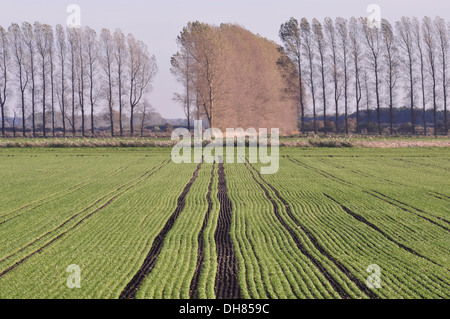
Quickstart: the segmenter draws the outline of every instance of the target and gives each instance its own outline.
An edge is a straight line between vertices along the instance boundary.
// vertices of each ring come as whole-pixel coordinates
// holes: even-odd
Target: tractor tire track
[[[86,220],[95,214],[107,207],[112,202],[119,197],[134,187],[140,184],[151,176],[165,165],[161,165],[157,170],[150,174],[151,170],[146,172],[137,178],[135,183],[129,182],[117,188],[115,192],[123,190],[109,199],[102,205],[84,217],[79,221],[71,227],[54,238],[39,248],[23,258],[18,261],[11,266],[1,272],[0,273],[0,278],[2,277],[12,270],[16,268],[28,259],[37,253],[40,253],[43,249],[47,247],[65,235],[70,231],[74,229]],[[43,235],[35,240],[31,243],[26,246],[28,247],[42,238],[46,235],[62,227],[70,221],[81,213],[93,207],[97,203],[101,201],[100,199],[86,209],[72,217],[67,220],[62,224],[49,233]],[[103,199],[108,195],[106,195],[101,198]],[[2,260],[3,261],[10,257],[10,256]],[[15,252],[15,254],[19,252]]]
[[[191,178],[185,187],[182,193],[178,198],[175,210],[166,223],[160,232],[153,241],[152,246],[139,270],[137,272],[120,294],[119,299],[135,299],[136,295],[144,280],[150,273],[154,267],[161,251],[166,236],[173,226],[177,218],[184,208],[185,204],[185,198],[197,176],[202,164],[203,163],[199,163]]]
[[[52,201],[60,198],[63,196],[76,192],[81,189],[93,183],[97,180],[103,178],[116,176],[125,170],[132,165],[137,163],[145,158],[141,158],[125,166],[120,167],[115,170],[104,175],[90,182],[81,182],[66,189],[52,194],[43,198],[37,200],[31,203],[25,205],[11,212],[5,214],[0,217],[1,218],[11,215],[15,213],[20,213],[8,219],[1,221],[0,224],[1,225],[23,215],[24,214],[32,210],[42,206]]]
[[[407,212],[411,213],[428,221],[435,225],[440,227],[447,231],[450,231],[448,228],[420,214],[418,214],[395,203],[396,202],[406,206],[414,209],[422,213],[429,214],[423,211],[406,204],[375,191],[372,191],[377,194],[370,192],[366,191],[363,187],[351,183],[336,177],[330,174],[298,161],[299,160],[289,158],[290,162],[296,163],[300,166],[304,168],[312,170],[319,174],[339,183],[347,186],[361,189],[364,192],[370,195],[388,203],[401,209]],[[433,217],[444,222],[449,223],[448,221],[440,217],[430,214]],[[376,194],[383,196],[381,197]]]
[[[216,298],[221,299],[241,299],[242,296],[238,278],[238,262],[234,251],[234,247],[230,233],[232,221],[232,203],[228,196],[228,192],[226,182],[226,178],[223,163],[219,163],[218,176],[218,191],[217,195],[220,205],[219,216],[214,236],[216,244],[218,266],[215,281],[215,290]]]
[[[198,249],[197,262],[195,272],[190,285],[190,299],[199,299],[198,288],[201,273],[203,268],[204,256],[204,245],[205,241],[204,236],[204,232],[207,226],[212,208],[212,204],[211,195],[212,185],[214,177],[215,162],[214,162],[211,170],[211,174],[210,181],[208,187],[208,191],[206,196],[207,198],[208,206],[201,229],[198,235]]]
[[[360,215],[352,211],[347,207],[336,200],[330,196],[324,193],[323,194],[323,195],[340,206],[343,210],[354,218],[358,221],[363,223],[370,227],[379,233],[391,242],[395,244],[399,247],[412,254],[416,256],[424,259],[436,265],[444,268],[443,266],[439,264],[420,254],[414,250],[402,244],[390,236],[375,225]]]
[[[277,189],[264,179],[258,171],[250,164],[255,171],[258,175],[261,180],[274,192],[276,196],[283,204],[285,208],[286,212],[289,217],[307,236],[313,244],[316,249],[329,260],[341,271],[363,292],[372,299],[375,299],[379,297],[369,289],[365,283],[360,280],[345,266],[335,258],[329,254],[323,246],[319,243],[317,239],[298,219],[292,212],[289,204],[280,194]]]
[[[383,194],[376,191],[371,192],[363,190],[366,193],[383,201],[401,209],[402,210],[415,215],[443,229],[448,232],[450,232],[450,229],[436,222],[429,218],[415,212],[400,205],[401,204],[410,207],[412,207],[408,205],[403,203],[389,197]],[[429,214],[432,216],[440,220],[444,220],[442,218]]]
[[[350,297],[340,284],[328,271],[304,246],[295,232],[284,220],[278,211],[278,207],[275,201],[261,182],[258,181],[253,172],[248,166],[245,161],[245,166],[250,173],[254,181],[258,184],[265,194],[267,198],[272,204],[274,213],[276,217],[280,223],[288,232],[295,243],[297,247],[311,262],[327,280],[335,291],[339,294],[340,298],[349,299]]]

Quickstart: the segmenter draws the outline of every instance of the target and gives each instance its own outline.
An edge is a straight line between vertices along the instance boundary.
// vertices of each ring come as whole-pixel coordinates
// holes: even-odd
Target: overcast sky
[[[69,4],[78,4],[81,9],[81,25],[87,25],[98,31],[103,27],[111,29],[120,28],[125,33],[132,33],[139,39],[143,40],[157,59],[159,72],[153,84],[153,90],[149,97],[151,104],[166,118],[184,118],[180,105],[172,101],[173,93],[180,89],[170,74],[170,56],[177,50],[175,39],[184,25],[189,21],[197,20],[214,24],[227,23],[236,23],[269,39],[279,42],[278,33],[280,25],[292,16],[298,19],[303,17],[312,18],[336,17],[367,16],[366,8],[373,3],[379,5],[382,17],[394,22],[402,16],[417,17],[421,18],[426,15],[433,17],[437,15],[450,21],[450,0],[374,0],[370,1],[360,0],[191,0],[187,1],[175,0],[76,0],[72,1],[52,0],[0,0],[0,24],[6,28],[13,22],[20,23],[24,21],[32,22],[37,21],[52,25],[61,24],[65,25],[68,15],[66,9]]]

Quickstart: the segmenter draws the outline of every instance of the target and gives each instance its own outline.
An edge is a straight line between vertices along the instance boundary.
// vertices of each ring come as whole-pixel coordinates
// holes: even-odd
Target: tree
[[[84,34],[86,38],[85,40],[87,59],[87,67],[89,86],[89,98],[91,110],[90,109],[91,125],[91,134],[93,137],[95,133],[94,116],[94,110],[95,104],[99,96],[100,91],[98,85],[95,85],[95,76],[98,65],[98,46],[97,35],[95,31],[89,27],[85,27]]]
[[[344,102],[345,124],[345,131],[347,135],[349,134],[348,113],[348,88],[349,84],[348,67],[349,60],[348,56],[349,48],[349,36],[348,25],[347,20],[341,18],[337,18],[336,21],[337,31],[340,39],[339,44],[341,55],[343,73],[344,91]],[[359,101],[357,97],[357,105],[356,109],[357,113],[357,124],[358,126],[359,114]],[[359,87],[359,72],[357,69],[357,84]],[[358,52],[355,53],[358,55]]]
[[[400,47],[406,55],[406,59],[404,59],[404,66],[406,66],[406,74],[408,74],[409,90],[410,106],[412,130],[412,134],[415,135],[415,117],[414,113],[415,95],[415,87],[414,66],[416,61],[415,52],[415,48],[412,29],[413,29],[412,23],[410,18],[403,17],[396,24]]]
[[[322,82],[321,81],[322,93],[323,111],[324,129],[327,133],[327,118],[326,111],[327,107],[326,84],[326,60],[325,62],[327,48],[327,44],[324,37],[322,24],[317,19],[313,19],[312,26],[315,42],[319,57],[321,78]]]
[[[304,48],[303,53],[305,55],[309,65],[309,80],[308,84],[311,92],[312,103],[313,115],[313,127],[314,133],[317,133],[316,118],[316,105],[315,86],[315,82],[314,63],[315,55],[313,49],[313,45],[311,32],[311,28],[310,24],[306,18],[302,18],[300,26],[301,30],[302,38],[302,43]]]
[[[25,21],[22,25],[23,38],[22,38],[24,42],[27,49],[28,61],[25,65],[29,68],[27,72],[31,75],[31,96],[32,118],[32,131],[33,137],[36,137],[35,114],[35,92],[36,88],[35,75],[35,41],[34,36],[33,29],[32,25]]]
[[[450,45],[448,36],[447,31],[447,26],[445,20],[437,16],[434,22],[436,31],[437,39],[437,43],[439,50],[440,58],[439,62],[441,67],[442,75],[441,73],[442,81],[442,91],[444,110],[444,134],[448,135],[447,107],[447,80],[448,58]]]
[[[418,56],[420,63],[420,68],[422,100],[423,117],[424,133],[423,133],[426,137],[427,133],[426,108],[425,80],[425,54],[423,46],[423,38],[422,34],[421,25],[417,18],[413,18],[412,23],[412,31],[415,45],[416,45]]]
[[[303,92],[302,55],[302,41],[301,32],[298,21],[294,18],[290,18],[286,23],[282,24],[280,28],[279,33],[280,38],[283,42],[285,51],[288,57],[293,61],[297,68],[298,78],[297,88],[299,93],[299,101],[301,117],[301,131],[303,135],[305,132],[305,104],[304,99]],[[297,109],[297,117],[299,113]]]
[[[74,137],[76,133],[75,116],[75,101],[76,69],[76,58],[78,51],[77,44],[78,46],[77,32],[76,28],[68,27],[67,30],[67,36],[68,48],[70,57],[71,77],[71,93],[72,97],[71,102],[72,106],[71,111],[71,119],[68,118],[69,122],[72,127],[72,134]]]
[[[134,136],[134,110],[145,94],[145,93],[149,91],[151,87],[151,82],[155,76],[158,70],[155,56],[151,56],[149,55],[147,46],[141,41],[136,40],[133,35],[129,34],[127,37],[129,64],[128,69],[129,73],[128,78],[129,83],[128,86],[130,109],[130,136]]]
[[[125,37],[123,33],[120,29],[117,29],[114,34],[114,53],[115,63],[117,75],[118,99],[119,105],[119,118],[120,136],[123,136],[122,115],[123,110],[123,106],[122,97],[124,93],[123,86],[123,78],[125,71],[125,65],[127,57],[127,53]]]
[[[424,17],[422,23],[422,27],[423,39],[425,46],[426,53],[428,65],[428,70],[430,74],[431,78],[433,109],[434,133],[435,137],[437,134],[437,120],[436,116],[437,110],[437,82],[436,59],[436,35],[433,24],[432,20],[428,17]]]
[[[386,81],[388,86],[389,106],[390,135],[394,134],[393,133],[393,115],[395,88],[397,82],[398,74],[398,51],[394,34],[391,24],[385,19],[382,19],[381,24],[381,29],[384,46],[384,53],[385,61],[387,68]]]
[[[349,25],[350,54],[351,59],[353,67],[355,94],[356,115],[357,129],[360,124],[360,102],[362,98],[362,89],[361,78],[363,58],[363,49],[361,43],[361,31],[358,24],[358,20],[355,18],[351,18]]]
[[[380,59],[382,41],[380,31],[377,27],[372,27],[367,19],[360,18],[360,22],[362,26],[362,30],[369,53],[371,65],[375,80],[375,89],[377,108],[377,116],[378,132],[381,136],[382,133],[380,111],[380,80],[379,78],[381,70],[380,63],[379,59]]]
[[[53,32],[50,26],[40,24],[39,22],[35,22],[34,27],[35,38],[36,44],[36,48],[39,58],[40,67],[41,73],[42,97],[42,124],[43,136],[46,137],[46,93],[47,95],[46,89],[48,68],[50,57],[50,48],[53,44]]]
[[[193,59],[188,52],[184,47],[180,46],[180,51],[175,54],[171,57],[171,72],[176,78],[179,83],[183,86],[185,90],[184,94],[175,93],[174,100],[182,103],[185,114],[186,115],[188,130],[190,130],[191,108],[193,97],[192,99],[193,91],[192,79],[193,73]]]
[[[339,101],[341,93],[340,86],[339,75],[338,66],[339,68],[338,55],[337,36],[333,20],[330,18],[325,18],[324,23],[325,32],[327,36],[327,41],[328,39],[330,49],[332,65],[331,70],[332,68],[332,73],[334,88],[335,115],[335,124],[336,134],[339,130]]]
[[[215,103],[219,95],[218,92],[225,81],[223,59],[224,52],[223,41],[221,38],[221,34],[216,28],[205,23],[195,22],[189,22],[179,35],[178,40],[186,49],[196,62],[196,75],[195,86],[203,103],[203,110],[208,120],[210,127],[214,127],[214,119]]]
[[[102,52],[101,59],[102,66],[105,73],[106,79],[106,83],[107,87],[105,91],[107,98],[108,102],[108,106],[110,121],[110,126],[111,136],[114,137],[114,130],[113,107],[113,96],[112,92],[113,82],[113,78],[114,46],[112,35],[108,29],[102,29],[100,36],[100,43]]]
[[[86,63],[87,59],[86,54],[86,48],[84,32],[82,28],[76,28],[76,47],[78,50],[76,57],[76,69],[78,89],[78,98],[81,114],[81,128],[82,136],[85,137],[85,92],[86,70]]]
[[[65,71],[66,55],[67,49],[66,38],[64,28],[60,25],[56,25],[56,46],[58,62],[61,69],[60,78],[61,83],[60,92],[57,88],[57,94],[59,102],[62,117],[63,135],[65,138],[66,134],[66,127],[65,122],[66,118],[65,87],[66,87],[65,80]]]
[[[5,137],[5,106],[7,98],[8,76],[9,62],[10,58],[9,49],[8,39],[6,30],[0,25],[0,105],[2,121],[2,136]]]
[[[18,24],[13,23],[8,29],[8,33],[10,38],[10,42],[12,57],[17,74],[17,76],[19,83],[19,87],[21,100],[22,122],[22,134],[25,138],[26,134],[26,125],[25,102],[25,93],[27,86],[29,77],[28,74],[26,64],[25,50],[22,32]]]

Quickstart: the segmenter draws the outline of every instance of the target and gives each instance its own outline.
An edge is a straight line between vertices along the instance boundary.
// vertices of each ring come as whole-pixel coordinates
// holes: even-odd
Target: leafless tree
[[[432,95],[433,105],[434,136],[438,135],[437,128],[437,120],[436,116],[437,110],[437,74],[436,65],[437,61],[436,54],[437,56],[436,39],[436,35],[434,27],[433,22],[430,17],[424,17],[422,21],[422,26],[423,40],[425,45],[425,49],[427,58],[428,68],[431,78]]]
[[[9,28],[8,32],[10,39],[10,44],[13,63],[16,71],[18,80],[21,100],[22,131],[22,135],[26,137],[26,125],[25,102],[25,93],[29,79],[26,65],[25,49],[21,30],[18,24],[13,23]]]
[[[374,75],[375,85],[375,89],[377,108],[377,116],[378,132],[381,136],[382,133],[380,108],[381,104],[380,93],[380,72],[381,68],[380,63],[380,59],[382,42],[381,31],[376,27],[372,27],[369,23],[367,19],[360,18],[360,21],[362,28],[363,33],[369,54],[369,58],[372,70]]]
[[[299,94],[299,101],[301,117],[301,131],[304,135],[305,131],[305,105],[304,98],[303,85],[302,54],[302,40],[300,27],[298,21],[294,18],[290,18],[290,20],[285,23],[281,25],[279,35],[284,45],[285,51],[288,57],[293,61],[297,68],[298,78],[298,82],[297,87]],[[297,109],[297,114],[299,113]]]
[[[339,45],[340,49],[343,73],[344,99],[345,128],[345,131],[347,135],[349,134],[348,113],[348,96],[349,76],[348,72],[349,56],[348,58],[350,48],[349,45],[349,36],[348,23],[346,19],[340,18],[336,18],[336,24],[337,32],[339,36]],[[359,101],[357,101],[357,124],[358,126],[359,110]],[[357,77],[359,77],[359,73]]]
[[[318,52],[319,64],[319,68],[321,76],[322,99],[323,107],[323,113],[324,129],[327,133],[327,104],[326,71],[327,67],[326,64],[327,44],[323,32],[323,27],[318,19],[313,19],[312,26],[315,42],[316,48]]]
[[[357,129],[360,124],[360,104],[362,97],[362,89],[361,78],[363,58],[364,56],[363,47],[361,44],[361,31],[358,24],[358,20],[355,18],[351,18],[349,24],[350,55],[353,67],[354,83],[355,91],[354,95],[355,97],[356,113]]]
[[[399,67],[398,58],[398,50],[396,41],[392,26],[386,19],[382,19],[381,24],[381,29],[383,41],[384,50],[384,60],[387,67],[386,70],[386,81],[388,88],[389,111],[390,133],[392,136],[393,132],[393,113],[395,93],[395,88],[397,83],[398,77],[398,65]]]
[[[95,105],[99,97],[100,91],[100,85],[96,84],[96,73],[98,66],[98,51],[99,47],[97,39],[97,35],[95,31],[89,27],[85,27],[84,32],[86,38],[85,46],[86,44],[87,63],[88,67],[87,67],[89,86],[89,98],[91,110],[90,109],[91,125],[91,135],[94,136],[95,134],[94,115],[94,111]]]
[[[78,53],[78,44],[77,29],[69,27],[67,29],[67,37],[68,49],[70,58],[71,78],[71,96],[72,94],[71,103],[72,106],[71,111],[71,119],[67,118],[72,128],[72,135],[75,136],[76,134],[75,111],[75,95],[76,91],[75,87],[76,83],[76,57]]]
[[[76,69],[78,89],[78,98],[81,114],[81,132],[83,137],[85,137],[85,89],[86,79],[87,71],[86,73],[87,63],[88,59],[86,55],[86,40],[83,28],[77,28],[76,31],[77,50],[76,61]]]
[[[440,58],[438,61],[440,63],[441,71],[442,89],[442,93],[444,109],[444,131],[445,135],[448,135],[447,107],[447,78],[448,60],[450,45],[448,35],[448,29],[445,20],[437,16],[434,21],[435,25],[437,42]]]
[[[60,77],[61,84],[60,91],[57,88],[57,94],[59,102],[60,109],[62,117],[63,135],[65,138],[66,134],[66,106],[65,101],[66,103],[65,90],[66,86],[65,77],[65,68],[67,49],[66,38],[64,28],[60,25],[56,25],[56,47],[57,55],[59,66],[61,70]]]
[[[420,70],[421,89],[422,95],[422,107],[423,113],[422,115],[423,119],[424,131],[423,135],[427,135],[426,107],[425,81],[425,50],[423,46],[423,39],[420,21],[416,18],[412,18],[412,31],[414,44],[417,49],[417,55],[419,60]]]
[[[171,57],[171,73],[175,76],[177,80],[184,88],[184,94],[175,93],[174,100],[182,103],[185,114],[186,115],[188,130],[190,130],[191,125],[190,125],[192,102],[194,100],[193,95],[195,93],[194,88],[194,81],[193,76],[195,76],[193,71],[195,62],[187,49],[180,42],[178,38],[177,40],[179,47],[179,51]]]
[[[49,73],[50,55],[50,47],[53,46],[53,32],[50,26],[41,24],[37,21],[34,25],[34,31],[36,44],[36,48],[38,56],[38,61],[40,64],[41,75],[42,95],[42,124],[43,136],[46,137],[46,96],[47,92],[46,90],[47,86],[46,85],[48,81],[47,78],[47,74]]]
[[[119,120],[120,136],[123,136],[122,113],[123,113],[123,103],[122,99],[124,94],[124,83],[125,65],[127,58],[127,53],[126,42],[125,37],[123,33],[119,28],[114,33],[114,54],[115,62],[117,77],[118,99],[119,105]]]
[[[24,42],[27,49],[27,53],[28,61],[25,65],[27,66],[28,70],[27,72],[31,75],[31,97],[32,119],[32,131],[33,137],[36,137],[35,112],[35,95],[36,91],[35,70],[35,42],[33,30],[33,26],[27,22],[23,22],[22,27],[23,36],[22,38]]]
[[[315,56],[311,31],[311,26],[309,22],[306,18],[302,18],[300,26],[301,30],[302,40],[302,44],[304,48],[303,53],[308,61],[309,67],[309,73],[308,71],[309,80],[308,85],[310,89],[311,93],[313,114],[313,127],[314,133],[317,133],[316,118],[316,105],[315,82],[315,78],[316,76],[314,70],[314,64]]]
[[[324,23],[325,32],[327,36],[328,43],[329,43],[332,65],[331,65],[334,88],[335,115],[335,126],[336,132],[339,132],[339,101],[341,93],[340,85],[340,72],[339,67],[340,65],[338,49],[337,36],[335,26],[333,20],[330,18],[325,18]]]
[[[101,61],[103,69],[105,73],[107,86],[105,90],[108,102],[108,106],[110,121],[110,126],[111,136],[114,137],[113,99],[113,95],[112,91],[113,85],[113,78],[114,56],[114,45],[113,38],[110,31],[107,29],[102,29],[100,36],[100,44],[102,53],[101,57]]]

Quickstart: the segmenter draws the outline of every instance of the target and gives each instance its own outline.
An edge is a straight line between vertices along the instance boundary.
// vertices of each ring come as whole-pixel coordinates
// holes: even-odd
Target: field
[[[260,164],[194,164],[175,164],[170,160],[170,148],[2,148],[0,152],[0,298],[450,298],[450,148],[280,148],[280,170],[275,175],[260,175]],[[67,267],[74,264],[81,268],[81,288],[69,289]],[[366,269],[374,264],[380,267],[380,288],[369,288],[365,281],[372,275]]]

